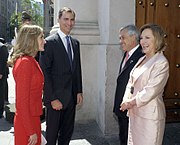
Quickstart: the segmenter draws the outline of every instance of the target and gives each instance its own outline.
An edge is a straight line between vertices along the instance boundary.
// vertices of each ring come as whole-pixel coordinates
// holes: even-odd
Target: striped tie
[[[72,52],[70,43],[70,39],[69,41],[70,37],[68,36],[66,36],[67,44],[67,51],[70,63],[72,69]]]

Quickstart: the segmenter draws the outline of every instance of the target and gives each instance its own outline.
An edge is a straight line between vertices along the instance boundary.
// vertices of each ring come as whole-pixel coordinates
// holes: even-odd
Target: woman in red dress
[[[44,51],[44,46],[45,42],[42,28],[38,26],[34,25],[25,25],[19,30],[16,43],[13,54],[9,62],[9,64],[13,66],[13,74],[16,86],[16,110],[14,120],[15,145],[41,145],[41,127],[40,116],[42,113],[42,92],[44,81],[44,77],[42,72],[38,63],[35,59],[38,51]]]

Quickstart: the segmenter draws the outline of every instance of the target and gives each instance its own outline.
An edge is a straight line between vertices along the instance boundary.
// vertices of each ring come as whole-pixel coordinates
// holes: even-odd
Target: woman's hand
[[[130,109],[135,105],[136,105],[136,99],[134,98],[130,99],[129,99],[125,102],[123,102],[120,106],[120,110],[123,111]]]
[[[125,102],[120,105],[120,110],[123,111],[127,110],[133,107],[132,106],[129,102]]]
[[[33,145],[37,144],[38,139],[37,134],[34,134],[30,136],[28,141],[29,141],[28,145]]]

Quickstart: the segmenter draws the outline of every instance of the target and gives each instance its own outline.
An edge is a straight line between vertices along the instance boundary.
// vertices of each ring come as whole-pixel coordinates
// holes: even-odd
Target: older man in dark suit
[[[127,111],[122,112],[121,110],[120,112],[120,106],[125,92],[126,86],[128,82],[129,78],[129,75],[132,69],[139,59],[141,57],[144,55],[142,52],[141,46],[139,44],[139,32],[135,25],[129,25],[120,29],[119,37],[120,41],[120,45],[123,50],[124,52],[125,50],[124,56],[121,63],[120,64],[119,74],[117,80],[117,84],[114,103],[114,108],[113,110],[116,115],[117,115],[118,119],[119,129],[119,133],[120,145],[127,145],[128,131],[128,122]]]
[[[80,104],[83,100],[82,91],[82,78],[81,73],[80,50],[80,46],[79,41],[75,39],[70,36],[70,32],[75,24],[75,15],[74,11],[69,8],[65,7],[59,11],[58,20],[60,28],[57,33],[50,36],[46,39],[45,51],[41,54],[40,59],[40,63],[45,76],[44,99],[44,103],[47,108],[47,119],[46,117],[47,124],[46,133],[47,145],[56,145],[56,141],[58,140],[58,145],[69,145],[70,140],[74,129],[75,113],[76,104]]]
[[[0,118],[4,117],[3,116],[4,108],[4,99],[6,94],[5,90],[6,92],[6,83],[8,74],[7,67],[8,51],[7,47],[5,46],[6,45],[0,42]]]

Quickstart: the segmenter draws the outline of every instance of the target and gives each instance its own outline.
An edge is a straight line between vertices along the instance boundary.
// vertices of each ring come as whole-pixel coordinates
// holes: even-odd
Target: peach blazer
[[[166,114],[165,113],[165,109],[163,100],[162,95],[163,97],[164,88],[167,82],[169,75],[169,64],[167,60],[164,56],[162,52],[160,53],[156,53],[151,59],[138,69],[138,73],[134,74],[133,73],[139,64],[143,60],[145,56],[141,58],[140,59],[132,70],[130,74],[130,78],[126,88],[125,94],[123,98],[123,102],[128,98],[136,97],[136,104],[133,108],[129,110],[129,113],[133,113],[137,115],[138,116],[149,119],[156,120],[164,119]],[[130,92],[129,94],[131,86],[134,86],[134,92],[131,96]]]

